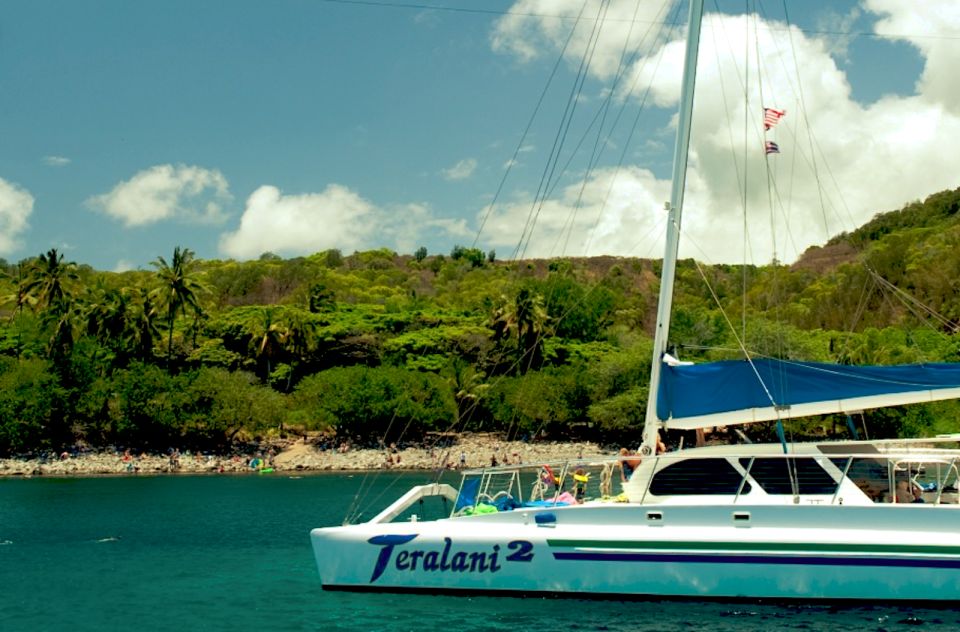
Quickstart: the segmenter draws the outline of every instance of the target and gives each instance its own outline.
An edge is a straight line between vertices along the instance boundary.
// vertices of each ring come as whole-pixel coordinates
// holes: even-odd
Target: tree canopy
[[[458,246],[448,255],[429,255],[423,246],[410,256],[384,249],[343,255],[338,249],[286,260],[270,253],[252,261],[197,260],[190,249],[177,246],[170,261],[157,255],[153,271],[106,272],[75,264],[54,249],[16,264],[0,259],[0,454],[59,448],[76,442],[161,449],[174,445],[221,449],[236,440],[290,432],[326,432],[366,442],[416,438],[430,432],[485,430],[520,436],[585,437],[623,443],[638,435],[645,405],[660,261],[613,257],[498,261],[493,252]],[[876,364],[960,360],[960,291],[960,192],[946,191],[876,218],[859,229],[812,250],[791,266],[678,265],[671,342],[686,360],[736,358],[742,341],[753,354],[824,361]],[[900,411],[870,413],[880,434],[955,431],[942,418],[952,402]],[[837,426],[836,420],[791,422],[797,435],[820,435]]]

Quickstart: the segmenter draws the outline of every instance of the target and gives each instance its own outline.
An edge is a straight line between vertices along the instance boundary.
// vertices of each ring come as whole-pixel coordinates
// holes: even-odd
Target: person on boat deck
[[[658,431],[656,439],[656,447],[655,454],[659,455],[665,453],[667,449],[665,444],[661,438]]]
[[[626,458],[631,456],[630,451],[625,447],[620,449],[620,456],[622,457],[619,462],[621,477],[621,481],[625,483],[625,482],[629,481],[635,469],[639,463],[639,458]]]
[[[585,497],[587,483],[589,479],[589,476],[583,468],[578,467],[575,471],[573,477],[574,481],[573,488],[573,494],[577,503],[582,503]]]
[[[554,474],[550,466],[544,465],[541,470],[540,478],[548,491],[552,489],[554,493],[560,491],[560,481]]]
[[[923,502],[922,498],[918,497],[911,488],[910,480],[901,480],[897,482],[895,502],[898,503],[910,503]]]

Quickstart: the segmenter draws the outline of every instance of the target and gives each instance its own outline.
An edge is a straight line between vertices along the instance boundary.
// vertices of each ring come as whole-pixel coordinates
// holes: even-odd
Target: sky
[[[68,259],[107,271],[143,268],[182,245],[205,259],[255,259],[267,251],[287,258],[338,247],[343,253],[385,247],[407,254],[424,245],[430,253],[448,253],[455,244],[496,251],[498,258],[602,255],[660,257],[669,187],[687,8],[673,0],[258,0],[207,1],[35,0],[0,6],[0,256],[13,262],[57,247]],[[707,2],[700,51],[681,253],[708,263],[794,261],[804,250],[883,212],[960,184],[954,150],[960,143],[960,4],[954,0],[719,0]],[[786,111],[769,132],[762,129],[763,106]],[[764,142],[775,141],[781,153],[765,155]]]

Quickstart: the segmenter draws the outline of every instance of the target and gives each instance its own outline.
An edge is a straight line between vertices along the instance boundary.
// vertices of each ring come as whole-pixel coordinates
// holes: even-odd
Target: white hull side
[[[587,506],[539,511],[520,511],[428,522],[385,523],[316,529],[310,534],[323,586],[328,589],[509,592],[707,598],[819,599],[940,601],[960,598],[960,508],[896,505],[866,507],[806,506],[671,507],[631,505]],[[535,520],[536,513],[552,513],[556,518],[555,526],[539,526]],[[392,545],[371,537],[408,536]]]

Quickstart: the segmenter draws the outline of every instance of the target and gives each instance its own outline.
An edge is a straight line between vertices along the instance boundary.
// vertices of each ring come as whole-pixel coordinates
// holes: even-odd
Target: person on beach
[[[460,468],[462,469],[466,467],[466,455],[465,451],[461,451],[460,456]]]

